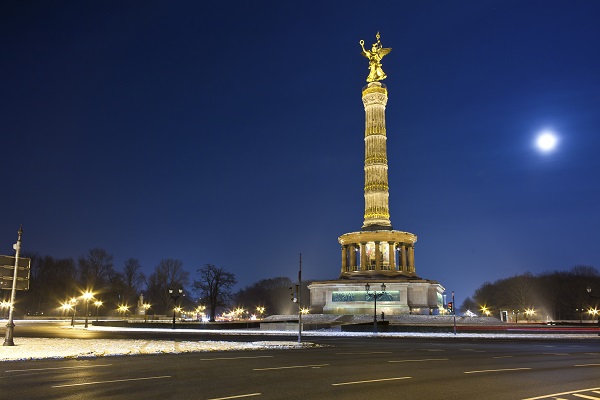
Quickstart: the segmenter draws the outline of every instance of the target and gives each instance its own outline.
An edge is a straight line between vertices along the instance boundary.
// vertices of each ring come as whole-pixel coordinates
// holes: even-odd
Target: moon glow
[[[547,153],[552,151],[556,148],[558,141],[558,137],[553,132],[549,131],[544,131],[537,136],[535,144],[538,149],[542,152]]]

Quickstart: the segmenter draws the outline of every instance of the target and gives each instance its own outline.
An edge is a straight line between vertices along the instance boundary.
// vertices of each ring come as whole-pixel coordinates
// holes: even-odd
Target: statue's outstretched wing
[[[382,59],[383,57],[391,52],[392,48],[382,48],[379,50],[379,54]]]
[[[362,54],[365,58],[370,59],[370,54],[365,51],[362,51],[361,54],[361,56]]]

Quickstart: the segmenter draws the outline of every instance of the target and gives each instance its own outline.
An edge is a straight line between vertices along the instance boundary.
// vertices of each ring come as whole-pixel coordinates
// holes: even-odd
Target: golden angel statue
[[[364,40],[360,40],[360,44],[362,48],[362,55],[369,59],[369,68],[370,72],[366,80],[368,82],[373,82],[380,81],[386,78],[387,76],[384,72],[381,67],[381,61],[384,56],[391,52],[392,48],[383,48],[380,40],[380,36],[379,31],[376,36],[377,42],[373,44],[371,50],[366,50],[364,46]]]

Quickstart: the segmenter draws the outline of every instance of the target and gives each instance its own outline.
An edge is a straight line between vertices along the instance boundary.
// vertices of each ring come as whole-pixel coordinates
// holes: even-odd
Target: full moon
[[[553,151],[557,147],[558,137],[553,132],[549,131],[544,131],[538,135],[535,143],[537,148],[541,151],[545,153]]]

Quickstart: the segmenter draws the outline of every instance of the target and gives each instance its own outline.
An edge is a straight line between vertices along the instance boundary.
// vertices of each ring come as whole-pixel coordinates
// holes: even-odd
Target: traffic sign
[[[15,262],[15,257],[7,256],[0,256],[0,289],[12,290],[12,284],[14,276]],[[30,269],[31,259],[27,258],[18,258],[17,279],[17,290],[28,290],[29,288]]]
[[[12,284],[13,280],[12,277],[0,277],[0,289],[7,290],[12,290]],[[17,281],[16,290],[23,290],[25,291],[29,290],[29,280],[19,279]]]

